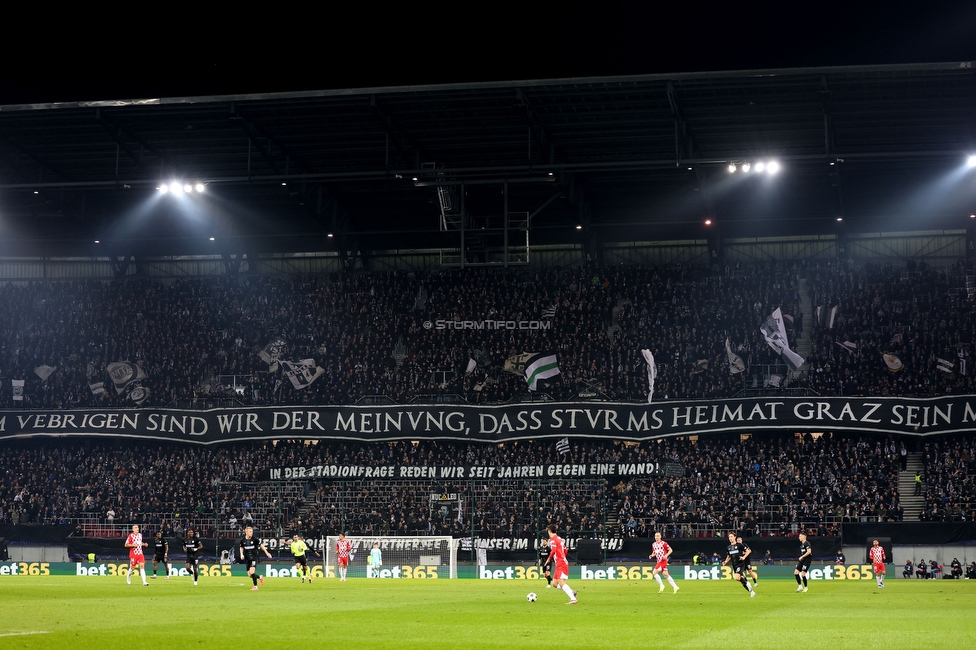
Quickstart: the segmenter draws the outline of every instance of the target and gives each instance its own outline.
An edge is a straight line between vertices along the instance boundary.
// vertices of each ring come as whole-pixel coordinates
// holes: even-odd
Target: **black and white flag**
[[[741,357],[733,352],[730,345],[730,340],[726,337],[725,347],[729,364],[729,369],[730,375],[733,375],[741,373],[745,371],[745,365]]]
[[[14,401],[23,401],[24,395],[24,390],[25,380],[12,379],[12,395]]]
[[[784,324],[781,309],[777,308],[766,320],[759,329],[769,346],[781,356],[794,371],[804,364],[804,359],[790,349]]]
[[[50,376],[50,375],[54,373],[57,368],[56,366],[50,366],[45,364],[34,368],[34,372],[42,381],[46,381]]]
[[[95,383],[90,383],[89,387],[93,395],[97,396],[106,392],[104,386],[104,382],[99,382]]]
[[[278,368],[280,357],[286,351],[287,345],[286,341],[281,338],[276,338],[270,342],[262,349],[256,355],[269,366],[269,372],[276,372]]]
[[[889,371],[893,373],[896,373],[904,369],[904,364],[896,355],[884,353],[882,357]]]
[[[941,358],[936,358],[936,369],[942,372],[949,374],[953,374],[955,369],[955,363],[949,359]]]
[[[148,389],[139,384],[133,386],[129,392],[128,398],[135,403],[140,405],[148,399],[150,393]]]
[[[284,376],[288,378],[296,390],[304,389],[310,385],[325,372],[323,369],[317,366],[313,359],[305,359],[296,362],[279,360]]]
[[[137,364],[126,361],[108,363],[107,370],[115,386],[117,393],[121,394],[130,383],[148,378],[146,374]]]
[[[570,449],[570,445],[568,437],[564,437],[556,442],[556,448],[557,452],[563,455],[569,453]]]
[[[655,379],[656,381],[657,369],[653,354],[649,349],[642,349],[641,354],[647,366],[648,388],[648,392],[647,403],[651,403],[653,398]]]

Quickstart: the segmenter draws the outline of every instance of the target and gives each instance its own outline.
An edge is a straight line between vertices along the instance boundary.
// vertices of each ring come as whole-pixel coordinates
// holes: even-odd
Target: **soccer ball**
[[[528,602],[535,602],[537,599],[537,594],[533,592],[530,592],[526,597]]]

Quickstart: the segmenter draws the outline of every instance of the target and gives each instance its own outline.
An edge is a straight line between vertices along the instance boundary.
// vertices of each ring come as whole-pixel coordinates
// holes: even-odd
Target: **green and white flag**
[[[525,364],[525,375],[529,390],[534,392],[537,388],[537,382],[542,379],[547,379],[556,376],[560,373],[555,355],[550,353],[540,353],[532,356]]]

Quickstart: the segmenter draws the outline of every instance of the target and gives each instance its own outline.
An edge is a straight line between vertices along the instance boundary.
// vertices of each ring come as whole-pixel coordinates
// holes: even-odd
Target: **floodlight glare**
[[[973,168],[971,167],[976,167],[976,155],[969,155],[966,163],[968,167]]]
[[[750,171],[751,167],[750,163],[747,162],[742,164],[742,170],[744,173],[748,173]]]
[[[730,173],[735,173],[736,169],[736,165],[734,163],[730,163],[728,167],[729,174]]]
[[[195,191],[198,193],[203,193],[205,190],[205,185],[202,183],[197,182],[195,186]]]
[[[169,189],[168,185],[164,184],[157,188],[160,193],[165,194],[169,191]]]
[[[756,162],[755,169],[757,172],[763,172],[765,168],[765,164],[761,161],[757,163]]]
[[[180,183],[173,181],[169,187],[171,192],[175,195],[179,195],[183,193],[183,187]]]
[[[766,166],[767,173],[771,175],[775,175],[780,170],[780,166],[778,162],[774,160],[769,162]]]

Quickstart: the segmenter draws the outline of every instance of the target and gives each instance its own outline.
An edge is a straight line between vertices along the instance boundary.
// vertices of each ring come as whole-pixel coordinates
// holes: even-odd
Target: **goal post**
[[[367,578],[418,578],[422,579],[441,578],[457,578],[457,542],[453,537],[443,536],[357,536],[347,535],[346,540],[352,543],[346,577]],[[338,577],[336,546],[339,537],[330,535],[324,539],[325,546],[323,551],[324,575],[329,578]],[[375,543],[378,547],[381,557],[378,569],[370,570],[370,555]]]

